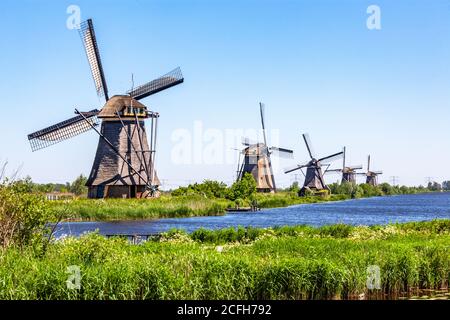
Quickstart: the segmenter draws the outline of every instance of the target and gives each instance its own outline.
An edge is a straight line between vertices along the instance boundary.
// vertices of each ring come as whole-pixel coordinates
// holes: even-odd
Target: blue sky
[[[93,131],[40,151],[31,153],[26,134],[73,116],[74,107],[84,110],[102,107],[103,101],[96,96],[88,65],[77,31],[66,28],[67,7],[72,4],[80,6],[82,20],[93,18],[110,95],[123,93],[130,88],[132,72],[136,83],[144,83],[180,65],[186,82],[142,101],[151,109],[161,113],[158,136],[157,167],[160,178],[169,186],[208,178],[231,182],[237,166],[233,163],[174,163],[171,155],[176,144],[173,138],[174,131],[194,134],[195,121],[200,121],[204,129],[215,129],[223,132],[227,129],[259,129],[258,101],[266,102],[267,127],[279,133],[276,143],[294,149],[296,161],[281,160],[275,173],[279,185],[290,184],[292,176],[283,174],[282,168],[307,159],[306,149],[301,140],[301,133],[308,132],[319,156],[334,153],[347,146],[349,163],[365,165],[367,153],[372,155],[372,168],[383,170],[382,181],[389,181],[390,176],[398,176],[402,184],[423,184],[428,175],[439,181],[450,178],[449,126],[450,110],[450,1],[434,1],[299,1],[252,0],[236,1],[57,1],[5,1],[0,4],[0,35],[3,41],[0,56],[0,84],[2,119],[0,142],[0,162],[7,161],[10,172],[21,166],[21,175],[30,175],[37,182],[63,182],[72,180],[81,173],[89,175],[99,137]],[[381,8],[381,30],[370,30],[366,27],[367,7],[374,4]],[[236,155],[227,144],[223,153]],[[328,176],[329,183],[338,176]]]

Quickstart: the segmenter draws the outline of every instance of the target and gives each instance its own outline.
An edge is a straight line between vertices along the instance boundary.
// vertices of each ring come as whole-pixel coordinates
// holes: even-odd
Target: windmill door
[[[104,198],[104,196],[105,186],[103,185],[98,185],[97,188],[97,198]]]

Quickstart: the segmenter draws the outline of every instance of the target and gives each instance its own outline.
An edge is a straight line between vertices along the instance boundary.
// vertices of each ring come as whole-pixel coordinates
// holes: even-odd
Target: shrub
[[[235,200],[239,198],[244,199],[249,199],[256,194],[256,182],[253,177],[250,173],[245,173],[241,180],[238,181],[233,184],[229,190],[227,198],[231,200]]]
[[[53,216],[44,198],[38,195],[24,192],[23,184],[16,185],[12,183],[8,185],[4,184],[0,186],[0,245],[4,248],[14,245],[23,246],[33,243],[34,241],[41,240],[49,233],[46,227],[47,222],[51,220]]]
[[[226,198],[227,188],[226,183],[215,181],[210,180],[206,180],[199,184],[200,183],[191,184],[186,187],[181,187],[171,192],[173,196],[197,195],[200,195],[207,198]]]

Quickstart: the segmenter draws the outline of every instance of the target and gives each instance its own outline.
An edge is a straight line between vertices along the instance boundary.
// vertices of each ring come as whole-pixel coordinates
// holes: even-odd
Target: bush
[[[238,181],[234,183],[231,187],[228,192],[227,198],[231,200],[235,200],[240,198],[243,199],[251,199],[256,193],[256,182],[253,177],[250,173],[245,173],[241,180]]]
[[[82,174],[76,178],[71,185],[69,190],[73,193],[78,196],[83,195],[87,195],[88,189],[86,186],[87,178]]]
[[[49,233],[45,225],[51,220],[53,216],[44,198],[38,195],[24,192],[23,184],[12,184],[8,185],[4,184],[0,186],[0,245],[4,248],[15,245],[22,247],[43,239]]]
[[[200,195],[206,198],[225,198],[227,191],[227,187],[225,183],[216,181],[209,180],[205,180],[204,182],[199,184],[197,183],[188,185],[187,187],[181,187],[175,190],[170,193],[174,196],[196,195]]]

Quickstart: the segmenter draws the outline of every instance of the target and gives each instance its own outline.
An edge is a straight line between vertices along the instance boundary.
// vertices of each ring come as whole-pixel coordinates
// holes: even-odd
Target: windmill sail
[[[270,147],[270,149],[271,153],[282,158],[288,159],[292,159],[293,157],[293,150],[283,148],[275,147]]]
[[[317,161],[321,162],[325,160],[328,162],[330,162],[334,161],[343,157],[343,152],[339,152],[337,153],[336,153],[332,155],[327,156],[320,159]]]
[[[309,161],[303,164],[299,164],[285,168],[284,169],[284,173],[286,174],[303,168],[307,167],[309,163]]]
[[[356,165],[352,166],[348,166],[347,168],[351,170],[358,170],[363,169],[363,166],[361,165]]]
[[[30,143],[33,152],[34,151],[39,150],[68,139],[90,130],[94,125],[94,127],[99,125],[99,119],[97,118],[98,110],[93,110],[88,112],[83,113],[84,117],[79,115],[56,124],[28,135],[28,139]],[[84,119],[88,119],[88,122]]]
[[[180,68],[179,67],[162,76],[145,84],[140,86],[133,90],[127,92],[128,95],[137,100],[139,100],[159,92],[181,83],[185,80],[184,79]]]
[[[315,153],[313,149],[312,144],[310,140],[309,134],[305,133],[307,134],[303,134],[303,138],[307,148],[309,154],[312,160],[313,159],[315,158]]]
[[[265,127],[265,104],[260,102],[260,112],[262,128],[263,132],[264,143],[267,147],[267,141]]]
[[[109,100],[107,87],[102,65],[99,51],[95,35],[93,24],[91,18],[86,21],[81,23],[79,31],[81,39],[85,49],[86,54],[90,67],[96,90],[98,96],[100,97],[104,96],[106,100]]]

